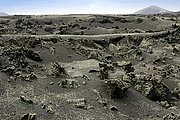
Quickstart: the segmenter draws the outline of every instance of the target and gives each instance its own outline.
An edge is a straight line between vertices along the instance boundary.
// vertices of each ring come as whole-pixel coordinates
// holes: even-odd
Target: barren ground
[[[180,37],[180,29],[179,25],[180,21],[173,16],[161,15],[151,15],[147,16],[143,15],[81,15],[47,16],[9,16],[0,18],[0,99],[0,120],[95,120],[179,120],[180,118]]]

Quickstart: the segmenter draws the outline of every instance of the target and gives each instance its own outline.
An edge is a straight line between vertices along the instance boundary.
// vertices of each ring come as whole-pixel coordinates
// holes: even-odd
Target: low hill
[[[135,14],[153,14],[166,13],[170,13],[171,11],[165,9],[157,6],[152,6],[145,8],[134,13]]]
[[[0,12],[0,16],[8,16],[8,14],[3,12]]]

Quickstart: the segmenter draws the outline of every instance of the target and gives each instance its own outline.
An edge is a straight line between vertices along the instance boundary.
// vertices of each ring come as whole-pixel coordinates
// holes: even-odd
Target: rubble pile
[[[40,53],[35,51],[30,48],[32,48],[37,47],[35,46],[42,43],[38,40],[34,40],[33,38],[27,38],[27,40],[23,41],[23,38],[15,40],[11,38],[9,43],[4,42],[4,43],[0,48],[0,68],[1,72],[5,72],[6,73],[10,76],[13,76],[15,80],[17,78],[18,78],[29,81],[29,80],[37,78],[35,74],[34,73],[35,66],[38,67],[34,64],[36,63],[31,62],[30,60],[37,62],[41,62],[43,59]],[[25,42],[27,43],[24,43]]]
[[[175,98],[172,91],[163,83],[161,79],[163,79],[158,75],[147,74],[143,75],[140,75],[136,76],[136,81],[133,86],[135,86],[133,87],[143,95],[149,99],[153,101],[160,102],[160,105],[168,107],[173,106],[175,105],[175,101],[178,99],[175,99]],[[168,104],[164,105],[163,104],[165,103],[164,102]]]
[[[179,120],[180,118],[180,114],[177,114],[172,112],[168,114],[163,117],[163,120]]]

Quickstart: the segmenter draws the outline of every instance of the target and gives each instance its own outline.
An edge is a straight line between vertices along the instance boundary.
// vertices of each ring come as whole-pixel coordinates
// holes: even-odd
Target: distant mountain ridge
[[[8,14],[3,12],[0,12],[0,16],[8,16]]]
[[[156,6],[151,6],[146,8],[145,8],[134,13],[135,14],[154,14],[167,13],[171,13],[172,11],[167,10],[163,8]]]

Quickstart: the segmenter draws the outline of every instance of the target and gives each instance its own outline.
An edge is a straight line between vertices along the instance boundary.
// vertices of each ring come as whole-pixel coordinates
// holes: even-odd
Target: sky
[[[0,0],[0,12],[5,12],[11,15],[20,15],[24,14],[28,15],[30,14],[34,15],[49,14],[130,14],[135,12],[141,9],[149,6],[154,5],[170,10],[175,11],[180,11],[180,0]]]

